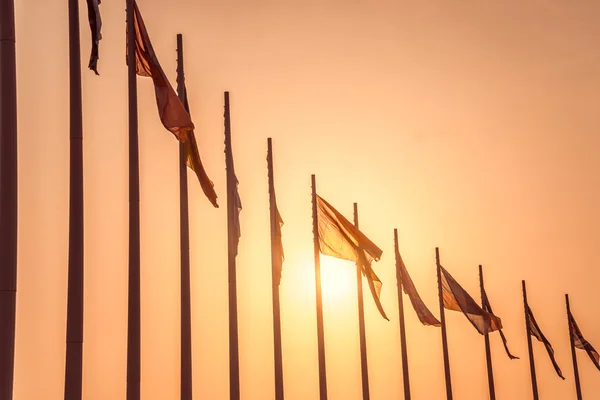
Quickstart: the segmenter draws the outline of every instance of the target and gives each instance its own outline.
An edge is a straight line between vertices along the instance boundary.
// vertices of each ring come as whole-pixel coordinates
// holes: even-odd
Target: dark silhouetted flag
[[[412,280],[409,275],[405,265],[400,254],[397,251],[397,255],[400,265],[401,277],[403,290],[405,294],[407,294],[419,319],[423,325],[427,325],[441,327],[441,324],[434,316],[426,306],[420,297]]]
[[[242,209],[242,204],[238,189],[239,182],[235,173],[235,172],[231,140],[230,123],[230,112],[227,96],[227,101],[224,112],[225,128],[225,155],[227,178],[227,197],[234,199],[227,204],[234,209],[231,212],[232,218],[231,225],[231,232],[234,232],[234,236],[229,240],[233,240],[233,254],[237,257],[238,251],[239,240],[241,236],[241,231],[239,215]]]
[[[537,323],[529,306],[527,306],[527,316],[529,323],[529,334],[534,337],[539,341],[543,343],[545,347],[553,365],[555,370],[559,376],[564,380],[565,379],[555,359],[554,355],[554,351],[550,343],[545,337],[541,331]]]
[[[188,133],[188,137],[184,144],[185,164],[194,171],[200,183],[202,190],[214,207],[218,208],[217,195],[214,189],[214,185],[207,175],[202,163],[200,157],[194,131],[190,130]],[[183,101],[185,109],[189,114],[189,106],[187,94],[187,90],[184,83],[183,85]]]
[[[275,189],[270,184],[269,189],[269,199],[271,211],[275,213],[275,220],[276,218],[274,237],[275,235],[275,245],[272,250],[274,254],[273,255],[275,262],[275,268],[277,276],[278,285],[281,281],[282,273],[282,267],[284,259],[284,251],[282,241],[282,236],[281,229],[284,224],[283,220],[278,209],[276,200]],[[271,153],[267,155],[267,161],[271,157]],[[269,170],[269,176],[273,172]]]
[[[440,266],[441,270],[443,299],[444,308],[451,310],[462,312],[481,335],[499,330],[503,327],[500,318],[482,309],[475,301],[454,279],[444,268]]]
[[[572,315],[569,315],[570,328],[573,339],[574,346],[579,349],[584,350],[588,355],[596,367],[596,368],[600,370],[600,356],[592,346],[583,336]]]
[[[511,354],[508,348],[507,344],[507,340],[501,328],[498,331],[500,335],[506,352],[508,356],[511,360],[514,359],[519,359],[519,357],[517,357]],[[493,311],[486,293],[484,288],[483,290],[484,310],[488,312],[493,314]]]
[[[99,7],[101,0],[87,0],[88,18],[90,26],[92,40],[91,53],[88,68],[95,72],[97,76],[98,74],[97,65],[99,57],[99,42],[102,38],[101,31],[102,22],[100,14]]]
[[[187,132],[194,129],[194,125],[191,120],[190,116],[168,80],[160,64],[154,51],[140,12],[136,2],[134,2],[134,17],[136,53],[135,56],[137,75],[145,77],[151,77],[154,83],[157,105],[160,119],[165,128],[171,132],[182,142],[187,139]]]
[[[320,251],[323,254],[355,262],[360,267],[363,274],[367,279],[375,303],[379,311],[384,318],[388,320],[380,301],[380,295],[382,284],[380,280],[376,275],[371,266],[372,260],[377,261],[381,258],[382,251],[356,227],[321,197],[317,195],[318,223],[318,231]]]

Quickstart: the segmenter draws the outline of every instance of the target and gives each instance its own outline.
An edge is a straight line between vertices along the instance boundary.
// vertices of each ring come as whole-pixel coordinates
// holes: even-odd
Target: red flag
[[[184,152],[186,165],[195,172],[204,193],[214,207],[218,208],[217,195],[215,191],[213,183],[208,176],[201,161],[195,136],[194,131],[190,130],[188,133],[188,138],[184,144]],[[185,109],[189,114],[189,107],[186,87],[184,82],[178,82],[178,85],[184,83],[182,88],[178,86],[178,92],[181,88],[183,92],[183,101]]]
[[[192,122],[189,114],[175,92],[158,61],[157,57],[154,51],[143,20],[136,2],[134,0],[134,17],[136,53],[135,56],[137,76],[151,77],[154,83],[159,116],[165,128],[174,134],[180,141],[184,142],[187,138],[187,132],[194,129],[194,125]]]

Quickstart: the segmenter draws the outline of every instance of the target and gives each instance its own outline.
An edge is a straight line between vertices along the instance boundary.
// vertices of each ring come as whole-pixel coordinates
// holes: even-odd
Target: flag
[[[241,236],[241,230],[239,216],[242,206],[241,200],[238,189],[239,182],[236,176],[235,172],[232,149],[230,126],[230,116],[228,92],[225,93],[225,108],[224,112],[225,128],[225,155],[226,161],[227,183],[228,197],[234,200],[228,203],[228,207],[232,207],[233,209],[231,213],[232,217],[231,226],[229,227],[230,231],[234,234],[233,238],[234,242],[232,243],[234,251],[234,255],[237,256],[238,250],[239,240]]]
[[[502,329],[502,324],[500,318],[490,313],[483,310],[475,301],[454,279],[441,265],[441,276],[444,308],[451,310],[464,312],[463,313],[481,335]]]
[[[508,348],[507,344],[507,340],[501,328],[498,331],[500,335],[506,352],[508,356],[511,360],[515,359],[519,359],[519,357],[517,357],[511,354]],[[493,314],[493,311],[486,293],[484,288],[482,288],[483,292],[483,305],[484,310],[492,314]]]
[[[573,316],[569,312],[569,324],[574,346],[579,349],[584,350],[588,355],[596,367],[596,368],[600,370],[600,356],[592,346],[583,336]]]
[[[195,172],[204,193],[214,207],[218,208],[217,195],[214,189],[214,185],[207,175],[200,158],[198,148],[195,137],[194,131],[190,130],[188,133],[188,137],[184,144],[184,152],[186,165]],[[183,103],[186,111],[189,113],[189,105],[187,95],[187,90],[184,82],[180,82],[183,86]]]
[[[441,323],[437,320],[426,306],[420,297],[412,280],[409,275],[405,265],[398,251],[396,255],[400,265],[401,279],[402,286],[405,294],[407,294],[419,319],[423,325],[427,325],[441,327]]]
[[[366,277],[375,303],[379,311],[384,318],[388,320],[380,301],[380,295],[382,283],[373,270],[371,266],[372,260],[377,261],[381,258],[382,251],[356,227],[327,202],[317,194],[318,226],[318,233],[320,253],[334,257],[356,262],[364,276]]]
[[[274,221],[274,239],[275,243],[272,247],[272,256],[275,263],[275,267],[277,283],[280,284],[282,275],[282,265],[285,258],[284,255],[284,251],[282,241],[282,236],[281,229],[284,223],[277,206],[275,190],[270,184],[269,189],[269,198],[272,224]],[[270,179],[271,179],[273,172],[270,168],[270,164],[268,164],[269,168],[268,174]],[[271,159],[272,155],[269,153],[267,156],[267,160]]]
[[[160,64],[154,51],[143,20],[136,2],[134,0],[134,18],[136,54],[135,53],[136,69],[137,75],[145,77],[151,77],[154,83],[156,99],[160,118],[164,127],[175,135],[182,142],[187,139],[187,132],[194,129],[194,125],[191,120],[190,116],[168,80]]]
[[[88,18],[90,26],[92,40],[91,53],[88,68],[93,71],[98,75],[97,65],[99,57],[99,42],[102,38],[101,32],[102,22],[99,10],[99,6],[102,0],[87,0]]]
[[[547,351],[555,370],[559,376],[564,380],[565,379],[555,359],[554,355],[554,351],[550,343],[545,337],[541,331],[537,323],[529,306],[527,304],[527,316],[529,323],[529,334],[534,337],[539,341],[543,343]]]

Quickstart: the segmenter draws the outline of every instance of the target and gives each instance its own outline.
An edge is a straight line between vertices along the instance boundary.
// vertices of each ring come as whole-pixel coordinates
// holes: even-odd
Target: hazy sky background
[[[238,276],[241,388],[243,400],[273,399],[273,374],[266,138],[273,136],[276,186],[286,255],[281,286],[284,371],[286,400],[313,400],[318,394],[310,190],[310,173],[316,173],[318,192],[349,218],[358,201],[361,229],[385,251],[375,268],[383,282],[382,302],[391,322],[381,319],[370,297],[365,297],[371,390],[373,400],[400,398],[402,389],[392,228],[399,228],[401,254],[427,305],[439,316],[433,247],[439,246],[444,267],[478,300],[477,264],[483,264],[488,295],[497,314],[502,318],[510,348],[522,360],[508,361],[497,335],[491,335],[497,394],[499,399],[528,399],[531,392],[520,279],[527,279],[529,302],[543,331],[553,345],[567,381],[557,378],[542,345],[534,342],[540,397],[551,400],[575,398],[564,298],[570,292],[572,311],[587,339],[599,349],[597,242],[600,222],[600,113],[599,1],[526,0],[378,1],[138,0],[161,65],[175,84],[176,34],[183,33],[187,87],[201,155],[220,198],[221,209],[213,209],[190,173],[194,395],[200,399],[225,399],[228,395],[228,376],[225,177],[223,146],[223,91],[230,90],[234,154],[243,207]],[[15,400],[59,399],[63,398],[68,238],[68,32],[66,2],[16,0],[19,131],[19,261],[15,389]],[[85,294],[84,399],[125,399],[126,373],[127,243],[127,73],[125,63],[125,1],[103,1],[99,78],[83,68],[85,194]],[[150,400],[173,399],[179,396],[179,288],[178,145],[158,120],[151,79],[138,77],[140,130],[142,285],[142,398]],[[352,263],[327,260],[323,262],[325,322],[329,392],[331,400],[361,399],[355,277]],[[446,312],[454,393],[457,399],[478,400],[488,398],[483,339],[461,314]],[[439,328],[421,326],[409,304],[405,304],[412,390],[414,399],[442,399],[445,392]],[[577,352],[584,396],[592,398],[600,393],[598,373],[584,352]],[[85,3],[81,0],[82,68],[87,65],[90,44]]]

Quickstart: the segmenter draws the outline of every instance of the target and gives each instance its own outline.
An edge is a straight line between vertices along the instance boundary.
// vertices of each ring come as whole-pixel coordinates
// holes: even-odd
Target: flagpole
[[[582,394],[579,375],[577,359],[572,328],[571,327],[571,317],[572,319],[570,308],[569,297],[567,293],[565,296],[566,300],[567,318],[568,322],[570,342],[574,373],[576,390],[578,400],[582,400]]]
[[[400,335],[402,358],[403,383],[404,391],[404,400],[411,400],[410,386],[408,362],[407,347],[405,329],[403,301],[403,285],[402,276],[400,268],[399,252],[398,237],[398,233],[397,229],[394,229],[394,236],[395,256],[397,284],[398,298],[399,319]]]
[[[81,77],[79,11],[78,0],[68,0],[69,26],[69,46],[70,130],[70,164],[69,239],[68,284],[66,352],[64,399],[69,400],[82,399],[82,381],[84,297],[84,231],[83,208],[83,157],[82,98]]]
[[[494,382],[492,361],[491,354],[489,337],[489,333],[486,332],[484,336],[485,344],[486,355],[486,359],[488,378],[489,391],[490,395],[490,400],[496,400],[495,391],[495,387]],[[490,310],[486,309],[484,282],[483,276],[482,265],[479,265],[479,274],[480,286],[482,301],[482,307],[485,311],[490,312]]]
[[[268,159],[267,157],[268,171],[270,214],[271,250],[272,278],[273,316],[274,350],[274,368],[275,390],[275,400],[284,400],[283,370],[282,361],[282,344],[280,314],[280,297],[279,288],[281,275],[281,271],[277,271],[281,260],[276,260],[277,254],[275,249],[278,244],[276,234],[276,224],[279,223],[277,214],[278,210],[274,201],[275,197],[272,139],[268,137],[267,141],[268,149]]]
[[[230,119],[229,92],[224,92],[225,113],[224,111],[225,129],[226,159],[227,179],[227,206],[228,228],[228,287],[229,309],[229,345],[230,361],[229,365],[230,373],[230,400],[240,400],[239,368],[238,328],[237,305],[237,285],[236,268],[235,239],[234,214],[237,210],[234,196],[237,184],[236,179],[233,175],[232,162],[231,132]]]
[[[18,208],[17,175],[17,102],[16,79],[15,33],[14,0],[0,0],[0,86],[1,90],[0,125],[0,258],[0,324],[0,400],[8,400],[12,399],[13,388],[17,276],[17,222]]]
[[[189,227],[189,212],[187,170],[185,151],[185,146],[184,142],[179,142],[179,158],[180,232],[180,311],[181,315],[180,328],[180,361],[181,365],[180,376],[180,400],[189,400],[193,399],[192,382],[192,354],[191,331],[191,295],[190,272]],[[186,105],[185,99],[186,95],[183,58],[182,34],[177,34],[177,89],[180,100]]]
[[[366,335],[363,296],[362,274],[360,266],[357,263],[356,268],[357,285],[358,295],[357,294],[358,303],[359,333],[360,342],[361,362],[362,390],[362,396],[363,400],[369,400],[370,396],[368,371],[367,350]],[[354,225],[359,229],[358,212],[358,208],[357,203],[353,203],[354,211]]]
[[[311,175],[312,191],[313,230],[314,244],[315,279],[316,295],[317,330],[318,348],[319,380],[319,386],[320,400],[327,400],[328,396],[327,391],[325,352],[322,300],[321,285],[320,262],[319,235],[318,228],[318,217],[316,191],[316,179],[315,174]]]
[[[138,119],[136,69],[135,56],[136,52],[134,18],[134,0],[127,0],[127,6],[128,93],[129,121],[129,247],[128,266],[129,270],[128,293],[127,368],[127,400],[140,400],[141,371],[141,337],[140,314],[140,211],[139,197],[140,195],[139,178]]]
[[[526,289],[526,285],[524,279],[522,282],[523,296],[525,316],[526,332],[528,347],[530,365],[530,369],[532,384],[532,391],[534,400],[538,400],[539,398],[537,386],[537,381],[535,367],[533,351],[531,337],[530,332],[531,330],[530,325],[530,321],[528,315],[528,306]]]
[[[446,385],[446,390],[447,400],[453,400],[452,390],[450,370],[448,349],[445,318],[443,298],[443,293],[441,273],[441,266],[439,252],[439,248],[437,247],[435,248],[436,258],[437,271],[438,285],[438,291],[440,311],[440,318],[442,334],[442,342],[444,362],[445,379]]]

